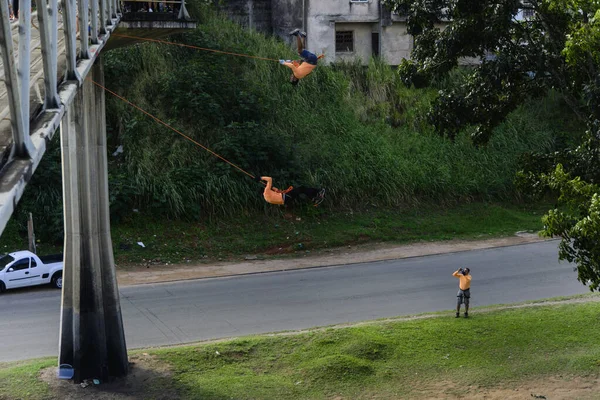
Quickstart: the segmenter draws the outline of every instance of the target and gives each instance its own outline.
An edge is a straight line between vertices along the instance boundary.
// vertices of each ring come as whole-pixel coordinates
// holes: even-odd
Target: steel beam
[[[98,18],[99,18],[98,14],[99,10],[98,9],[99,7],[98,0],[91,0],[91,4],[90,2],[91,8],[91,43],[94,44],[98,44]]]
[[[57,90],[58,86],[57,77],[57,32],[58,28],[57,23],[57,0],[51,0],[49,5],[46,0],[36,0],[38,17],[41,47],[44,76],[44,86],[45,90],[44,109],[54,109],[59,107],[60,103]]]
[[[188,12],[185,4],[185,0],[181,0],[181,4],[178,16],[178,19],[188,20],[192,19],[191,18]]]
[[[81,59],[90,59],[89,48],[88,20],[89,8],[89,0],[77,0],[79,22],[80,30],[79,28],[80,46],[80,50],[79,55]]]
[[[31,0],[20,0],[19,19],[19,27],[18,62],[17,73],[19,81],[20,99],[20,105],[21,115],[23,119],[23,129],[26,136],[29,137],[30,130],[29,121],[30,99],[31,53]]]
[[[67,64],[66,73],[66,80],[75,80],[81,83],[82,78],[81,77],[77,70],[76,38],[76,7],[75,0],[61,0],[63,11],[63,24],[65,39]]]
[[[100,34],[103,35],[107,33],[107,25],[108,21],[107,16],[107,10],[106,1],[108,0],[100,0]]]
[[[29,134],[29,103],[26,108],[27,114],[25,114],[22,106],[24,100],[29,101],[29,92],[26,93],[25,99],[22,99],[22,79],[18,75],[27,72],[26,80],[29,81],[29,74],[30,68],[29,63],[20,62],[20,68],[17,67],[14,55],[13,42],[10,22],[8,0],[0,0],[0,51],[2,58],[4,69],[4,80],[7,90],[11,122],[13,141],[13,148],[11,151],[11,157],[16,156],[22,158],[31,158],[35,152],[35,148],[32,143]],[[19,52],[21,52],[21,45],[29,50],[30,42],[25,40],[24,37],[30,36],[30,12],[29,19],[21,18],[19,30],[22,31],[19,40]],[[29,27],[27,31],[27,23],[29,23]]]
[[[113,24],[112,17],[113,19],[112,3],[113,5],[112,0],[106,0],[107,10],[108,14],[107,17],[107,26],[112,26]]]

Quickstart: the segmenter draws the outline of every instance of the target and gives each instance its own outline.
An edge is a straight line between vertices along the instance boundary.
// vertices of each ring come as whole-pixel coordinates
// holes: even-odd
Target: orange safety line
[[[96,82],[90,78],[89,79],[96,85],[140,111],[153,119],[157,122],[163,125],[177,133],[189,141],[195,144],[200,147],[234,167],[243,173],[254,179],[254,176],[235,164],[229,161],[223,157],[206,147],[171,126],[165,122],[149,113],[138,106],[130,102],[130,101]]]
[[[135,36],[119,34],[114,33],[110,36],[129,38],[160,43],[165,44],[173,45],[195,49],[223,54],[238,56],[263,60],[270,61],[274,61],[279,62],[279,60],[275,59],[268,58],[237,53],[223,51],[184,44],[166,41],[162,40],[146,38]]]

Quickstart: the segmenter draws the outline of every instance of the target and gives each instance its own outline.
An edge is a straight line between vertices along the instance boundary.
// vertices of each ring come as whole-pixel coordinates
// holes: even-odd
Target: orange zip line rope
[[[253,179],[255,178],[254,176],[235,164],[229,161],[223,157],[201,144],[196,141],[160,119],[149,113],[138,106],[134,104],[125,98],[112,91],[100,84],[90,78],[87,78],[94,84],[109,93],[130,105],[153,119],[157,122],[165,126],[183,137],[189,141],[193,143],[237,169],[248,176]]]
[[[126,35],[113,33],[111,36],[119,37],[128,38],[147,41],[178,46],[184,47],[223,54],[256,59],[279,62],[279,60],[275,59],[249,55],[247,54],[243,54],[212,49],[206,48],[190,45],[172,42],[156,39],[145,38],[136,36]]]

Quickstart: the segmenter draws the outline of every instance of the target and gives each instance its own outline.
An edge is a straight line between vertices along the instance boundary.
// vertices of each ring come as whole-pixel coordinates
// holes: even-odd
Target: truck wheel
[[[6,287],[4,283],[5,282],[0,281],[0,293],[2,293],[6,291]]]
[[[51,281],[53,286],[58,289],[62,289],[62,273],[57,273],[52,277]]]

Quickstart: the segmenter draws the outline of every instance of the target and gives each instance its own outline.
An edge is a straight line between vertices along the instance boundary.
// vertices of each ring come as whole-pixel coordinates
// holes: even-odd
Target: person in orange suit
[[[263,176],[254,178],[258,182],[263,181],[267,183],[264,189],[263,196],[266,202],[277,205],[286,205],[302,196],[304,196],[314,203],[315,206],[321,203],[324,199],[325,189],[323,188],[320,189],[300,186],[300,187],[295,188],[291,186],[286,190],[280,190],[272,186],[272,178],[267,176]]]

